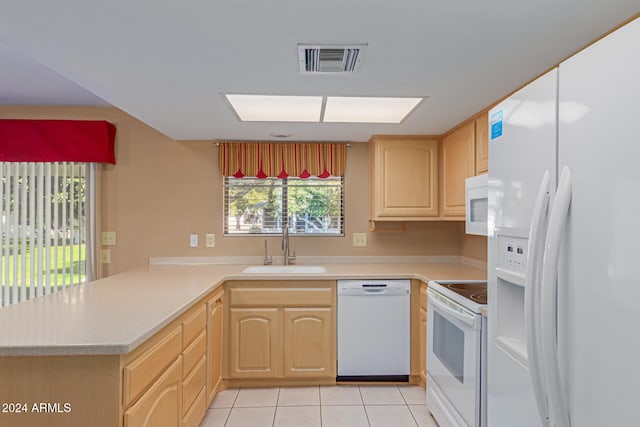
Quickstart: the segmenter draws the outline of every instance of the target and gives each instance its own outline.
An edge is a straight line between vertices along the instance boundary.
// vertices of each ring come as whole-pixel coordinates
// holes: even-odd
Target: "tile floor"
[[[207,413],[200,427],[414,427],[437,427],[437,424],[428,412],[425,403],[425,390],[417,386],[345,386],[290,387],[231,389],[218,393]]]

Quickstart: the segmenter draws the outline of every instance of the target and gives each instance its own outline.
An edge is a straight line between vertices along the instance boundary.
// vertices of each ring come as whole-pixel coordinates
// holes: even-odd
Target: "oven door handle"
[[[476,329],[480,329],[480,323],[476,314],[460,305],[452,301],[438,293],[428,288],[427,290],[428,298],[428,303],[434,305],[434,308],[450,316],[455,318]]]

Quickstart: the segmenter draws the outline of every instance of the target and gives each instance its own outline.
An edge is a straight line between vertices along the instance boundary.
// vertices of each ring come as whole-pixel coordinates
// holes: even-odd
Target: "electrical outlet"
[[[191,234],[189,239],[189,243],[191,248],[195,248],[198,247],[198,235],[196,234]]]
[[[367,234],[365,233],[353,233],[353,246],[356,247],[366,247],[367,245]]]
[[[110,249],[102,249],[100,253],[100,259],[102,264],[110,264]]]
[[[207,248],[211,248],[215,247],[215,234],[206,234],[206,246]]]
[[[116,245],[116,232],[112,231],[104,231],[106,232],[102,232],[102,237],[101,235],[102,242],[102,246],[112,246]]]

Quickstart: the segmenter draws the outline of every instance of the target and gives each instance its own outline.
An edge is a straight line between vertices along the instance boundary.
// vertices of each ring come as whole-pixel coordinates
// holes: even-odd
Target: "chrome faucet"
[[[264,265],[270,265],[273,263],[272,256],[268,256],[268,250],[267,241],[265,238],[264,245]]]
[[[295,250],[292,257],[290,254],[289,236],[288,225],[288,221],[285,221],[283,224],[282,250],[284,251],[284,265],[289,265],[291,262],[296,260]]]

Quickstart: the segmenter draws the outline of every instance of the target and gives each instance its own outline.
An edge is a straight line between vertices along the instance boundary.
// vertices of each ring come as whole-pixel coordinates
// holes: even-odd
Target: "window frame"
[[[311,180],[319,182],[326,182],[332,180],[340,180],[340,202],[339,233],[305,233],[296,232],[290,221],[291,216],[287,215],[288,221],[289,235],[293,237],[345,237],[345,180],[344,176],[330,176],[326,178],[312,177],[307,178],[291,177],[282,178],[276,177],[261,178],[249,177],[236,178],[232,176],[223,176],[223,183],[222,202],[223,232],[223,237],[265,237],[282,236],[282,225],[279,232],[266,233],[262,232],[258,233],[245,232],[239,233],[229,233],[229,228],[228,191],[230,187],[228,183],[230,179],[237,180],[247,179],[263,180],[270,179],[280,181],[282,190],[280,207],[282,212],[289,212],[287,198],[289,188],[293,185],[288,185],[290,180],[296,180],[300,182]]]

